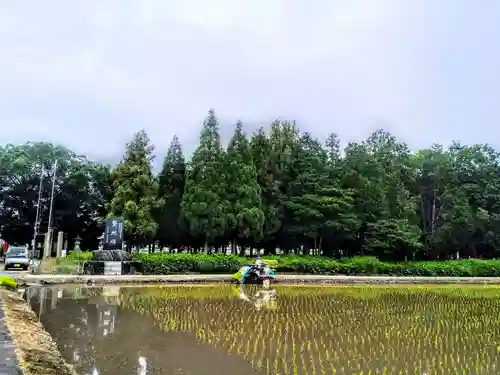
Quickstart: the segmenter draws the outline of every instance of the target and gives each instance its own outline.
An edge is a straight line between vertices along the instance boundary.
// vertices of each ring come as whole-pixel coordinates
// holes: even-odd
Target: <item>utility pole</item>
[[[50,202],[49,217],[48,226],[48,230],[51,231],[52,220],[53,202],[55,186],[56,177],[57,169],[57,159],[54,164],[54,169],[52,179],[52,186]]]
[[[37,207],[35,220],[34,227],[34,231],[32,243],[32,255],[35,256],[36,250],[36,240],[38,233],[38,229],[40,222],[40,210],[42,194],[43,182],[44,171],[44,167],[42,166],[40,174],[39,190],[38,192]]]
[[[48,227],[47,234],[45,239],[44,256],[46,258],[50,256],[50,252],[52,241],[52,220],[53,204],[55,185],[57,169],[57,160],[56,160],[53,167],[52,185],[50,201],[49,214]]]

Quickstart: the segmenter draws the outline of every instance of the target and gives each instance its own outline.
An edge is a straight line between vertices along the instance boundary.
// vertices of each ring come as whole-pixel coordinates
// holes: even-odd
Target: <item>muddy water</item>
[[[166,286],[168,287],[28,288],[26,297],[48,331],[54,338],[68,362],[74,364],[79,375],[213,375],[280,374],[284,375],[355,374],[439,374],[496,375],[500,373],[500,287],[407,287],[403,286],[345,287],[283,287],[269,290],[223,286]]]

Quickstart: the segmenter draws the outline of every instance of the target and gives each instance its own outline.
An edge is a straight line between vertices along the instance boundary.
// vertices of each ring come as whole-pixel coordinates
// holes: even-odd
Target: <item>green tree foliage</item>
[[[335,165],[329,162],[329,155],[323,146],[308,133],[304,133],[300,139],[298,151],[295,157],[294,168],[295,176],[290,184],[286,195],[285,204],[290,225],[285,232],[295,234],[296,240],[300,240],[313,244],[314,249],[321,249],[325,237],[332,239],[339,236],[343,231],[343,236],[355,229],[357,223],[355,217],[351,212],[353,208],[353,200],[351,190],[339,188],[339,181],[335,175]]]
[[[261,190],[261,202],[264,215],[263,235],[263,239],[260,244],[270,251],[278,245],[276,237],[281,227],[281,222],[279,198],[281,196],[278,182],[276,179],[276,173],[277,173],[274,155],[271,148],[271,144],[263,129],[259,129],[253,136],[251,140],[251,150],[257,174],[257,180]]]
[[[257,173],[253,159],[249,140],[243,130],[241,122],[237,122],[235,132],[229,144],[226,156],[226,196],[229,203],[229,209],[227,223],[227,230],[235,251],[235,246],[237,242],[242,244],[255,243],[262,238],[262,234],[265,217],[262,209],[261,188],[257,179]]]
[[[177,136],[174,136],[164,160],[162,169],[158,177],[158,201],[162,203],[156,212],[155,218],[159,226],[157,234],[157,239],[162,246],[167,246],[176,248],[182,246],[184,241],[183,234],[185,231],[181,215],[181,203],[184,191],[185,184],[186,164],[181,145]]]
[[[199,140],[199,144],[193,155],[186,177],[186,184],[182,204],[182,212],[188,223],[190,232],[193,236],[202,240],[204,244],[205,252],[208,252],[208,245],[213,244],[227,233],[227,215],[229,211],[229,203],[226,199],[227,186],[225,181],[227,180],[224,161],[225,157],[219,134],[219,123],[213,110],[210,110],[204,122]]]
[[[158,176],[154,176],[151,169],[153,147],[145,132],[139,132],[128,145],[123,160],[111,173],[109,167],[91,162],[63,147],[45,143],[30,143],[23,145],[7,145],[0,148],[0,229],[2,238],[19,244],[30,243],[33,232],[41,169],[45,180],[42,191],[40,233],[47,230],[50,184],[54,160],[59,160],[55,191],[53,226],[66,232],[70,241],[80,235],[87,247],[95,247],[102,230],[102,219],[109,216],[123,216],[126,220],[126,237],[132,245],[151,245],[156,241],[162,246],[208,252],[209,245],[219,252],[225,251],[229,243],[241,245],[240,248],[262,249],[271,254],[278,249],[286,253],[322,254],[333,257],[372,255],[384,260],[443,259],[478,257],[491,258],[499,256],[500,236],[500,154],[488,145],[465,145],[455,142],[449,147],[431,145],[426,149],[413,151],[388,132],[379,129],[366,139],[350,143],[342,149],[336,133],[318,141],[310,134],[301,132],[294,122],[277,121],[247,137],[240,122],[225,152],[220,138],[218,121],[212,109],[204,122],[196,150],[187,164],[178,139],[173,140]]]
[[[122,160],[112,173],[113,196],[109,204],[109,217],[123,217],[125,225],[125,239],[130,244],[149,244],[156,234],[157,224],[154,219],[153,214],[157,204],[157,185],[151,169],[151,163],[153,159],[153,147],[148,136],[145,131],[140,131],[134,135],[133,139],[127,144],[125,154]]]
[[[92,248],[98,245],[98,238],[101,234],[101,218],[106,215],[106,203],[110,198],[109,167],[90,162],[83,156],[78,155],[61,146],[40,142],[17,145],[9,144],[0,148],[0,231],[2,238],[12,243],[28,244],[32,241],[37,208],[40,178],[43,180],[40,203],[38,233],[47,233],[54,162],[58,160],[58,164],[55,182],[52,227],[66,233],[69,247],[77,236],[82,239],[82,245]]]

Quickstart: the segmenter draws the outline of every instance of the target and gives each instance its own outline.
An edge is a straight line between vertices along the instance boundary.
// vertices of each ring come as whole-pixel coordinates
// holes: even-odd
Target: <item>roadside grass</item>
[[[0,276],[0,287],[4,287],[8,289],[16,289],[17,287],[17,283],[15,279],[9,276]]]
[[[78,272],[83,263],[83,261],[71,258],[49,258],[41,261],[41,262],[36,271],[36,273],[41,274],[78,274]]]

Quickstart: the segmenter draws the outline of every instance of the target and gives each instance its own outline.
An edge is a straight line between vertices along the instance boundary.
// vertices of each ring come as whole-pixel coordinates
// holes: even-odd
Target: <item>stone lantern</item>
[[[78,235],[75,239],[75,242],[74,251],[77,252],[81,251],[80,247],[81,239]]]

